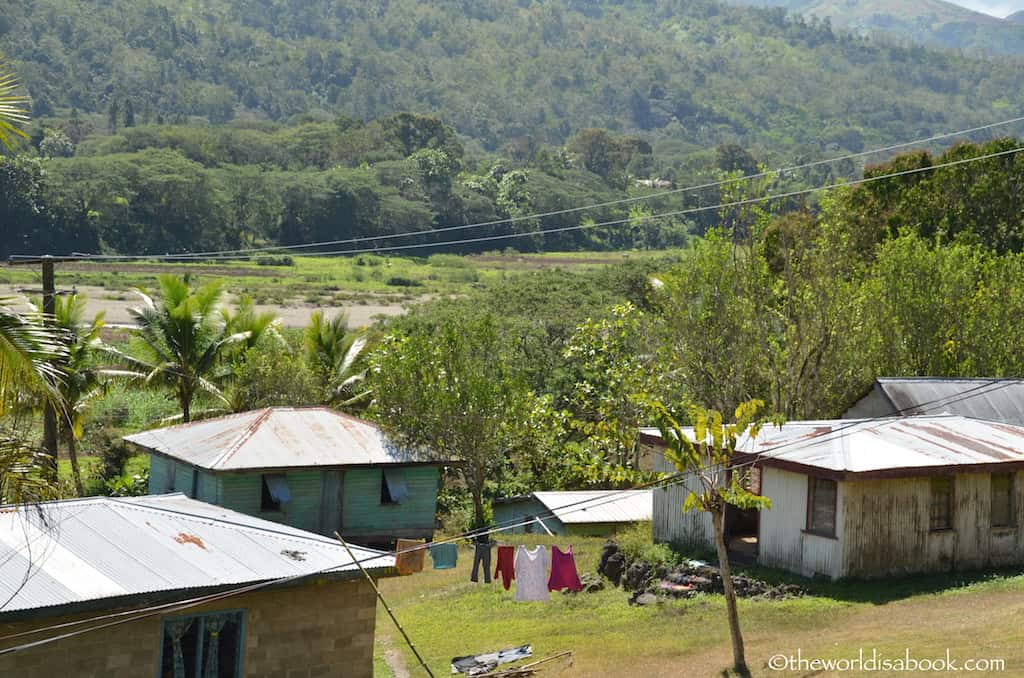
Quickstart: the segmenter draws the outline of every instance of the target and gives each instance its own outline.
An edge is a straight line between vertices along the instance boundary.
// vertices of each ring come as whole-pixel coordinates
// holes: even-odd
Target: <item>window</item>
[[[398,504],[408,497],[408,490],[403,469],[386,469],[382,471],[381,480],[380,502],[382,505],[387,504]]]
[[[261,511],[269,512],[276,511],[281,511],[281,505],[290,503],[291,500],[290,491],[285,474],[268,474],[262,476],[261,501]]]
[[[930,529],[934,531],[953,529],[954,477],[931,477],[931,486]]]
[[[162,642],[160,670],[160,678],[238,678],[242,675],[241,670],[242,635],[244,613],[240,610],[181,617],[165,618],[162,624]]]
[[[837,484],[835,480],[825,478],[809,477],[808,513],[807,518],[807,531],[818,535],[831,537],[835,536],[837,492]]]
[[[1009,527],[1015,524],[1014,513],[1014,477],[1012,473],[992,474],[991,479],[991,527]]]

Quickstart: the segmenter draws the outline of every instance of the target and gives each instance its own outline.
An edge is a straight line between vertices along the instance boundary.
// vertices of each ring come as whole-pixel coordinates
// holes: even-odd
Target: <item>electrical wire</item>
[[[243,255],[296,250],[427,235],[520,222],[650,200],[773,176],[779,176],[816,167],[893,151],[912,146],[975,133],[1013,124],[1024,121],[1024,116],[1012,118],[975,127],[942,133],[922,138],[849,154],[771,170],[765,170],[733,179],[719,180],[696,185],[575,207],[468,224],[385,235],[368,236],[290,245],[267,246],[255,248],[215,250],[189,253],[157,255],[102,255],[84,254],[83,258],[153,259],[238,258]]]
[[[181,610],[271,586],[331,573],[350,567],[353,563],[345,563],[335,567],[269,580],[214,594],[177,602],[79,620],[1,637],[0,641],[107,619],[116,619],[111,622],[50,637],[0,650],[0,656],[20,651],[94,631],[138,620],[166,612]],[[558,509],[562,515],[619,501],[612,496],[639,489],[653,488],[660,485],[672,486],[682,484],[688,476],[697,475],[696,471],[678,473],[625,490],[612,491],[605,499],[598,502],[582,500]],[[985,389],[992,387],[986,394],[1016,382],[1006,379],[992,379],[957,394],[909,406],[898,411],[935,409],[976,397]],[[544,519],[557,516],[555,511],[548,511],[546,515],[532,517],[504,527],[493,527],[483,531],[474,530],[430,543],[418,545],[398,552],[403,554],[429,548],[434,545],[500,532],[534,523],[537,517]],[[847,428],[899,418],[899,414],[854,420],[812,440],[797,440],[784,442],[770,449],[771,456],[776,456],[778,450],[797,445],[817,445],[835,435],[842,436]],[[761,452],[740,463],[724,466],[719,464],[703,469],[704,472],[741,469],[761,462],[768,452]],[[360,564],[382,559],[386,553],[359,560]]]
[[[1024,151],[1024,145],[1014,148],[974,157],[961,159],[944,163],[841,182],[769,195],[743,199],[707,206],[688,208],[666,212],[570,226],[428,243],[420,243],[379,247],[350,249],[311,253],[299,253],[294,256],[311,256],[322,257],[400,251],[415,249],[444,247],[568,232],[630,223],[635,224],[651,220],[688,215],[727,208],[741,207],[776,200],[796,197],[839,188],[845,188],[967,164],[1010,155]],[[83,255],[79,258],[84,261],[114,261],[139,258],[162,261],[181,262],[196,259],[234,259],[240,257],[234,256],[163,255],[159,256],[135,255]],[[12,259],[38,257],[23,255],[14,255]]]

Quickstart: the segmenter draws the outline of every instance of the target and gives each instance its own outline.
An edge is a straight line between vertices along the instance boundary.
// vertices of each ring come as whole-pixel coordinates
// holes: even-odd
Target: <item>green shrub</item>
[[[390,286],[403,287],[419,287],[423,285],[422,281],[407,277],[401,276],[392,276],[387,279],[386,284]]]
[[[653,542],[652,522],[643,522],[625,529],[616,534],[615,538],[621,550],[625,555],[628,562],[642,560],[656,565],[663,564],[667,566],[673,566],[679,564],[681,560],[680,556],[667,544]]]
[[[282,256],[261,256],[256,259],[257,266],[294,266],[294,257],[287,255]]]

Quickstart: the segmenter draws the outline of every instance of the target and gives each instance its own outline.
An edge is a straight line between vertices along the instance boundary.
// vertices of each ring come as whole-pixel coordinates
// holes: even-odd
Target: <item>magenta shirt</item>
[[[556,546],[552,546],[551,563],[551,571],[547,588],[552,591],[566,589],[573,591],[582,591],[582,585],[579,579],[571,545],[570,545],[567,552],[563,552]]]

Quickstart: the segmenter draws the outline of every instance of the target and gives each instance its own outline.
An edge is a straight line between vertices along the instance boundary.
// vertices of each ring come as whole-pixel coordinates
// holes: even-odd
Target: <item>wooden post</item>
[[[53,399],[48,397],[44,405],[43,420],[44,429],[43,440],[43,446],[48,457],[45,470],[49,481],[56,484],[58,477],[58,441],[57,412]],[[42,256],[40,260],[42,267],[42,295],[43,311],[46,316],[46,321],[52,323],[55,310],[55,289],[54,260],[52,256]]]

